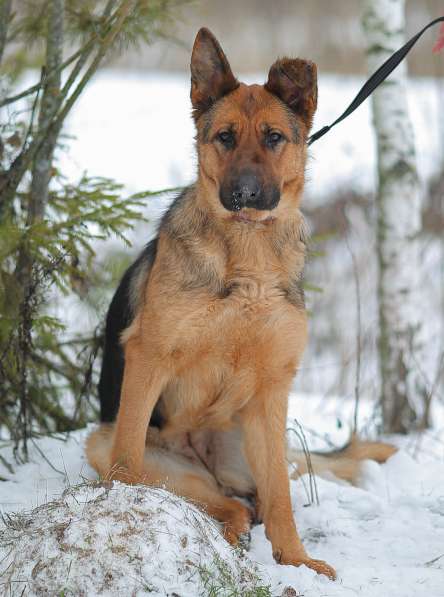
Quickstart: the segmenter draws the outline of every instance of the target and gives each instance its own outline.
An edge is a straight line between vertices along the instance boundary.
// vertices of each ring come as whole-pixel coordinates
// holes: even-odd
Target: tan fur
[[[197,129],[199,169],[197,182],[162,224],[159,231],[156,258],[148,276],[143,267],[137,276],[132,303],[137,311],[133,321],[123,335],[125,366],[120,407],[115,425],[99,429],[90,436],[87,446],[88,461],[102,476],[127,482],[160,485],[196,502],[224,524],[226,538],[233,543],[249,528],[249,511],[229,494],[246,495],[257,492],[260,511],[277,562],[298,565],[304,564],[334,579],[335,572],[328,564],[308,557],[296,530],[291,508],[285,438],[288,393],[307,339],[307,320],[299,284],[305,253],[303,220],[298,208],[303,187],[307,137],[316,104],[315,65],[301,60],[277,62],[270,72],[269,87],[238,84],[221,49],[208,30],[201,30],[196,39],[192,60],[192,99]],[[280,201],[272,211],[245,208],[239,213],[225,209],[219,198],[221,181],[241,164],[254,166],[269,180],[279,185]],[[217,141],[218,132],[229,126],[236,132],[237,146],[228,152]],[[263,142],[264,130],[278,129],[288,140],[271,151]],[[166,424],[158,435],[147,428],[151,415],[158,400]],[[293,88],[288,83],[288,77],[294,77]]]
[[[362,461],[370,459],[380,463],[383,463],[397,451],[397,448],[389,444],[378,442],[372,442],[360,441],[354,436],[349,445],[341,450],[327,454],[321,454],[311,453],[310,458],[312,467],[315,474],[322,476],[326,473],[332,474],[355,485],[358,480],[362,465]],[[289,461],[297,466],[297,469],[291,474],[291,478],[296,479],[301,475],[308,472],[308,464],[304,454],[294,450],[288,450],[288,457]]]

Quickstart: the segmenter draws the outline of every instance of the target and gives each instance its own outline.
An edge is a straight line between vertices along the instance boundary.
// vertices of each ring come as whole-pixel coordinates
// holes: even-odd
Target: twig
[[[288,429],[295,433],[298,438],[300,443],[306,459],[307,469],[309,475],[310,493],[309,499],[311,504],[315,503],[318,505],[320,504],[315,475],[311,459],[311,455],[305,435],[302,427],[300,423],[295,419],[293,420],[298,429],[290,428]]]
[[[66,477],[66,470],[64,474],[64,472],[56,468],[50,461],[46,456],[37,443],[34,439],[35,438],[31,437],[31,441],[34,447],[39,453],[41,456],[47,463],[51,468],[53,470],[59,474]]]
[[[11,464],[0,454],[0,461],[10,474],[14,474],[14,470]]]
[[[424,566],[428,566],[427,567],[432,565],[438,561],[442,558],[444,557],[444,554],[441,554],[441,555],[425,563]]]
[[[442,354],[435,379],[431,382],[426,373],[417,359],[413,348],[410,344],[410,355],[415,366],[424,383],[424,389],[425,393],[424,398],[424,408],[423,419],[421,422],[421,426],[426,429],[429,425],[428,418],[432,399],[435,394],[441,397],[441,394],[437,392],[437,389],[442,368],[444,364],[444,353]]]
[[[103,323],[99,322],[94,331],[92,339],[92,345],[90,348],[87,360],[87,367],[84,376],[84,382],[81,387],[76,401],[76,405],[72,419],[76,421],[81,407],[81,401],[85,398],[89,401],[91,394],[91,388],[93,381],[93,375],[94,367],[99,351],[102,347],[103,339]]]
[[[311,428],[310,428],[305,425],[304,424],[304,428],[306,432],[307,432],[314,437],[319,439],[323,441],[327,444],[330,449],[336,450],[337,448],[336,444],[329,438],[327,433],[323,434],[320,433]]]
[[[83,90],[87,83],[96,71],[99,65],[118,34],[119,34],[129,14],[134,10],[135,6],[131,7],[133,0],[125,0],[115,12],[116,22],[103,39],[100,44],[98,52],[74,91],[68,99],[66,103],[52,125],[57,131]]]
[[[31,113],[29,125],[27,129],[26,135],[23,142],[23,146],[25,149],[28,143],[28,140],[32,133],[34,126],[35,117],[39,100],[40,94],[40,90],[39,90],[36,95],[34,99],[31,111]]]

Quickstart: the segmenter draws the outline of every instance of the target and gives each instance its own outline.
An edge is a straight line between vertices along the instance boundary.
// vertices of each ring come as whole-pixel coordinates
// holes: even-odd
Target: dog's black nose
[[[233,187],[232,193],[233,205],[235,209],[239,210],[245,207],[256,207],[260,202],[262,193],[261,190],[261,185],[258,179],[254,173],[247,172],[240,175]]]
[[[219,193],[220,200],[225,209],[236,212],[246,208],[250,208],[258,210],[271,210],[275,208],[279,202],[280,198],[280,191],[278,186],[272,181],[267,184],[264,183],[263,174],[259,169],[245,169],[240,172],[236,171],[231,173],[222,182]]]

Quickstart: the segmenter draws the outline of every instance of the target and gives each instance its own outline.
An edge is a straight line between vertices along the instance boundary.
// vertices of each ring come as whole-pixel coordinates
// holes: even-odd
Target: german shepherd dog
[[[205,27],[197,33],[191,60],[191,99],[197,132],[198,180],[177,197],[161,221],[157,235],[126,272],[111,303],[107,319],[103,365],[99,387],[102,426],[87,439],[87,459],[101,476],[126,482],[162,486],[195,502],[223,524],[225,538],[234,545],[250,527],[250,509],[231,496],[257,496],[256,505],[277,562],[298,566],[303,564],[333,579],[336,573],[328,563],[308,557],[297,532],[291,508],[286,448],[286,422],[288,394],[308,336],[302,279],[306,246],[304,224],[299,208],[303,188],[307,141],[317,103],[316,66],[308,60],[283,58],[273,63],[264,86],[239,84],[217,40]],[[356,457],[371,456],[382,461],[392,452],[377,444],[374,451],[365,450]]]

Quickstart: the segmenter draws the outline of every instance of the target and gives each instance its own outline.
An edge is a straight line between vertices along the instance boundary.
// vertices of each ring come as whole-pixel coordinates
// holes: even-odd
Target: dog
[[[109,308],[99,389],[102,426],[87,439],[87,458],[99,475],[124,482],[161,486],[191,500],[223,524],[224,537],[234,546],[250,527],[251,510],[233,496],[257,496],[257,513],[264,523],[276,562],[298,566],[303,564],[334,580],[336,571],[324,561],[309,558],[298,535],[291,508],[286,442],[287,397],[307,340],[307,326],[302,279],[306,249],[306,232],[299,206],[303,190],[308,137],[317,103],[317,74],[315,64],[307,60],[283,58],[272,64],[265,85],[245,85],[237,80],[218,41],[208,29],[202,27],[195,40],[191,60],[191,104],[197,133],[198,179],[175,199],[160,223],[158,233],[124,275]],[[349,447],[332,468],[337,475],[351,479],[356,471],[356,461],[369,456],[383,462],[394,450],[382,444]],[[314,463],[317,473],[332,467],[332,461],[318,458]],[[303,460],[292,454],[303,472]]]

